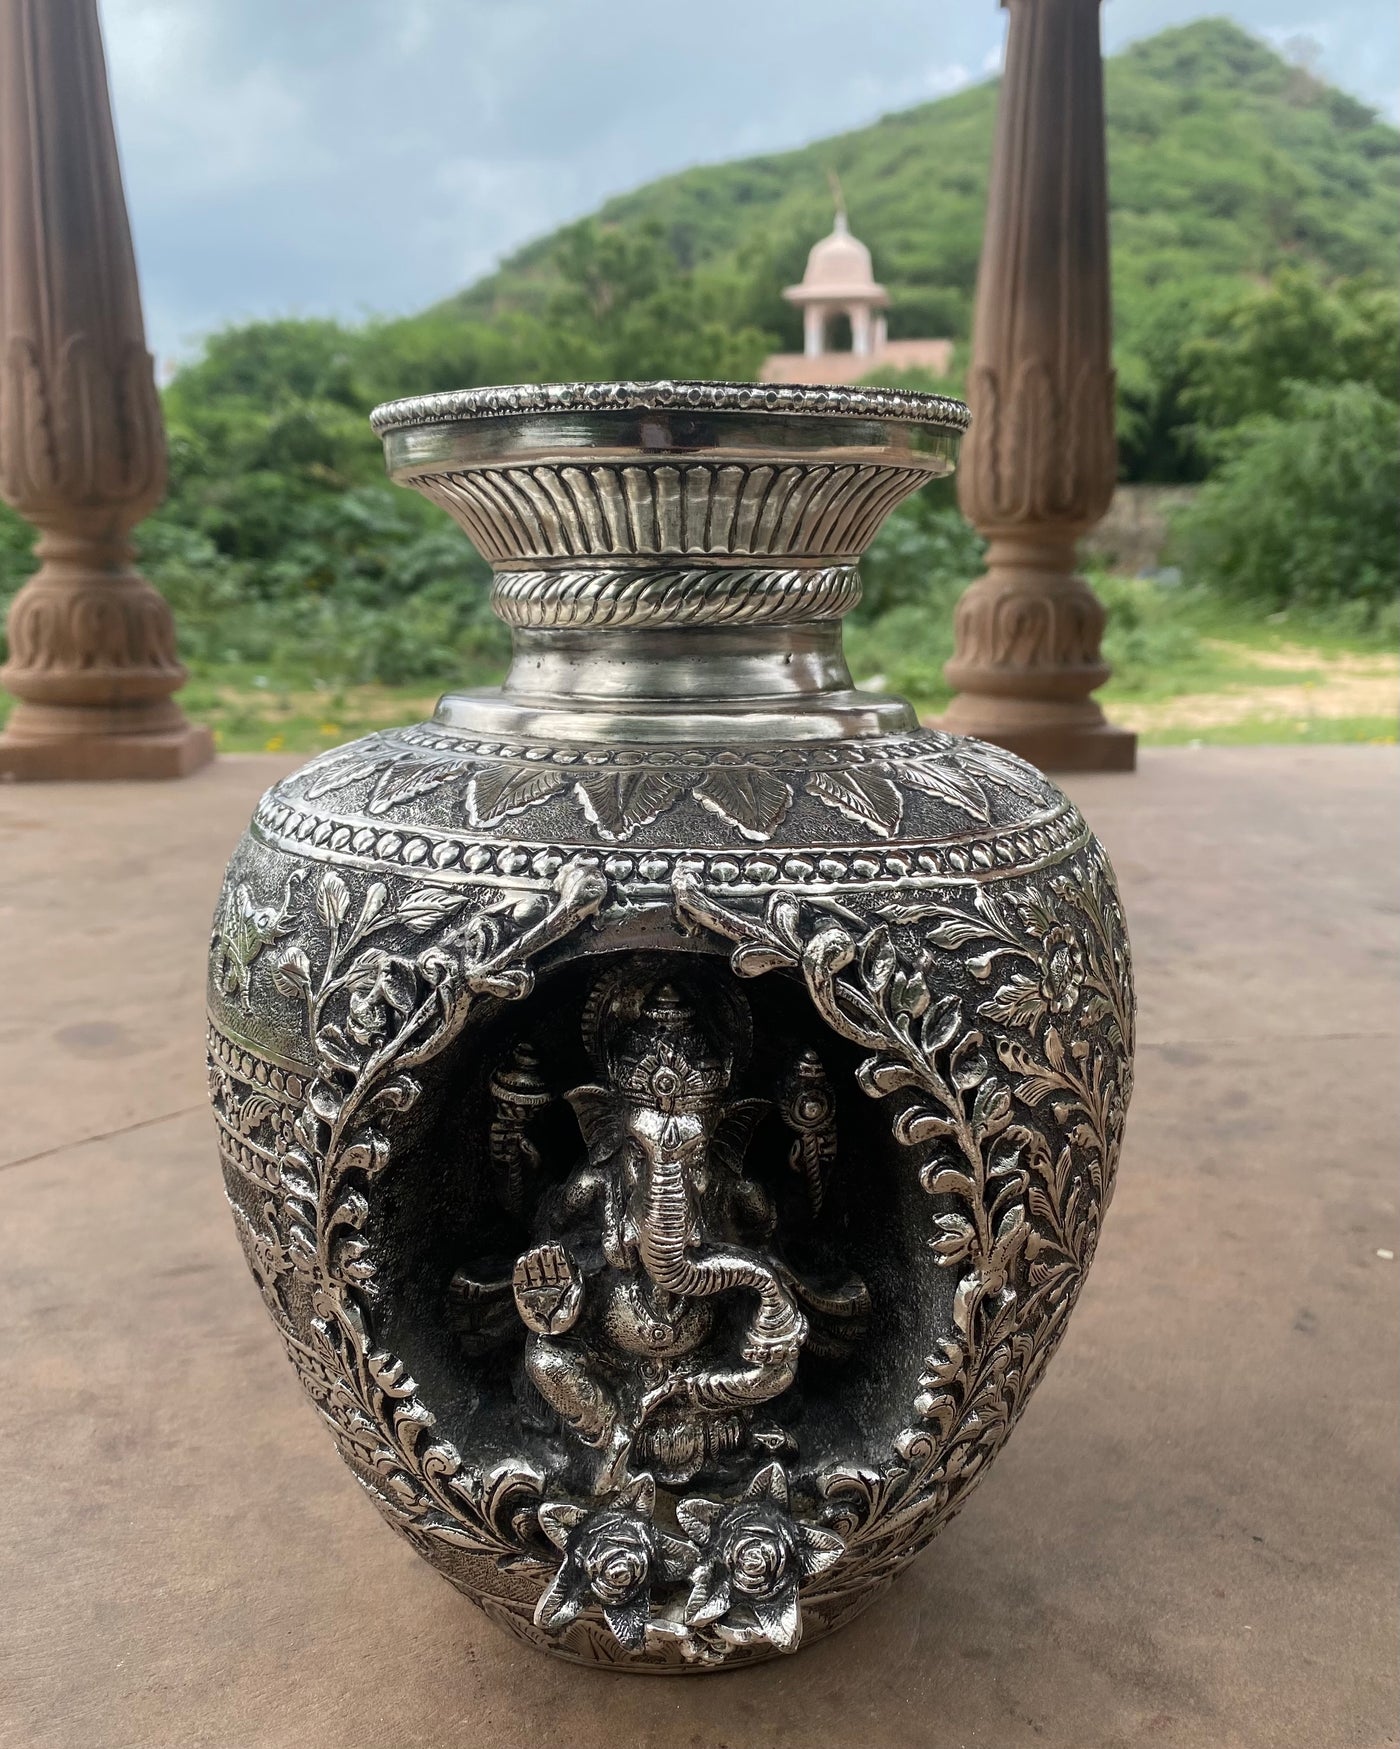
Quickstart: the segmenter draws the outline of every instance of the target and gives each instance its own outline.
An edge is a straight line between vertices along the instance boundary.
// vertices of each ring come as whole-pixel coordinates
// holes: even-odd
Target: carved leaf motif
[[[1039,1106],[1064,1087],[1061,1078],[1047,1071],[1023,1045],[1013,1039],[1002,1039],[997,1042],[997,1055],[1004,1066],[1023,1078],[1016,1084],[1015,1093],[1017,1098],[1032,1106]]]
[[[368,802],[367,811],[374,815],[382,815],[398,804],[419,798],[458,778],[469,775],[476,769],[471,762],[456,758],[425,762],[414,760],[391,765],[381,776]]]
[[[1001,1133],[1009,1124],[1011,1116],[1011,1094],[993,1078],[989,1077],[977,1089],[972,1117],[974,1132],[982,1141]]]
[[[272,970],[273,983],[285,994],[294,997],[302,996],[310,989],[312,976],[310,962],[305,952],[297,946],[285,951],[274,964]]]
[[[556,768],[541,765],[519,766],[502,765],[477,771],[469,787],[468,804],[473,824],[484,824],[521,811],[554,795],[565,782],[565,773]]]
[[[718,769],[709,773],[695,788],[693,793],[700,804],[730,822],[747,838],[761,842],[767,840],[789,811],[793,798],[790,786],[772,774],[754,769]]]
[[[925,1108],[916,1107],[900,1113],[894,1121],[893,1132],[897,1140],[906,1145],[914,1145],[951,1135],[955,1131],[952,1122]]]
[[[972,1254],[976,1238],[975,1230],[966,1217],[960,1214],[946,1214],[935,1217],[935,1224],[940,1230],[938,1236],[928,1241],[936,1256],[940,1265],[945,1267],[961,1262]]]
[[[924,1016],[920,1032],[920,1042],[923,1053],[930,1058],[949,1045],[962,1023],[961,1009],[957,997],[950,996],[944,998]]]
[[[649,823],[673,805],[682,793],[682,784],[669,773],[637,769],[584,775],[576,781],[575,791],[586,815],[603,836],[613,841],[624,841],[639,827]]]
[[[495,1466],[481,1481],[478,1505],[484,1520],[505,1541],[513,1531],[518,1535],[522,1512],[532,1514],[543,1494],[546,1479],[530,1464],[502,1463]]]
[[[316,900],[318,915],[329,928],[338,927],[348,913],[350,898],[348,886],[340,875],[332,870],[324,874],[318,887]]]
[[[387,886],[381,881],[376,881],[368,888],[356,926],[356,935],[362,935],[379,916],[383,910],[388,898]]]
[[[986,796],[976,778],[961,765],[950,760],[914,759],[899,764],[897,771],[900,782],[906,787],[934,795],[980,822],[988,823],[990,815]]]
[[[874,995],[880,995],[890,983],[899,959],[886,927],[882,925],[871,930],[865,939],[860,956],[860,975],[867,989]]]
[[[1053,792],[1048,782],[1033,765],[1008,751],[974,739],[963,742],[960,752],[960,761],[964,768],[980,772],[1026,799],[1042,802]]]
[[[452,890],[424,886],[412,890],[397,907],[397,919],[415,934],[423,934],[448,918],[464,904],[466,895]]]
[[[947,949],[954,949],[976,940],[986,939],[988,932],[984,924],[952,912],[944,905],[920,900],[905,904],[896,903],[881,907],[879,915],[892,923],[906,923],[917,922],[937,915],[943,919],[927,932],[927,940],[934,945]]]
[[[314,781],[308,784],[304,792],[305,799],[311,801],[346,788],[360,779],[383,770],[382,754],[376,753],[366,757],[345,758],[337,756],[328,761]]]
[[[276,1117],[281,1106],[276,1099],[265,1094],[253,1094],[244,1099],[237,1112],[237,1129],[246,1136],[268,1119]]]
[[[1036,980],[1018,972],[995,991],[991,999],[982,1005],[980,1013],[988,1019],[1023,1028],[1032,1028],[1046,1013],[1046,1003]]]
[[[902,814],[903,798],[895,784],[874,770],[857,768],[849,770],[821,770],[810,773],[807,779],[808,791],[827,806],[887,839],[898,826]]]
[[[917,1071],[907,1063],[898,1060],[873,1057],[861,1062],[856,1071],[856,1080],[870,1098],[882,1098],[902,1089],[919,1084]]]
[[[754,977],[795,963],[795,955],[779,947],[769,947],[762,944],[737,948],[730,958],[730,965],[736,975],[742,977]]]
[[[416,1101],[419,1091],[417,1083],[409,1076],[399,1075],[386,1082],[373,1096],[373,1102],[394,1111],[403,1112],[409,1109]]]
[[[341,1027],[329,1022],[317,1032],[315,1041],[318,1052],[336,1066],[358,1073],[359,1064]]]

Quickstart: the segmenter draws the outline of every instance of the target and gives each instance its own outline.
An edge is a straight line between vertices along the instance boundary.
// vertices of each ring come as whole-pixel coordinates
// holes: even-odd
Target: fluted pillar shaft
[[[210,732],[187,721],[171,697],[183,682],[169,605],[133,567],[129,530],[161,499],[165,480],[165,437],[143,321],[95,0],[0,0],[0,496],[37,527],[39,568],[12,603],[8,621],[10,652],[0,683],[19,700],[0,742],[0,778],[138,778],[182,775],[213,757]]]
[[[1106,162],[1098,0],[1005,0],[1010,17],[976,305],[968,396],[974,416],[957,475],[962,511],[989,541],[985,574],[967,590],[956,610],[955,653],[945,672],[957,691],[941,726],[997,742],[1048,768],[1131,769],[1136,737],[1109,725],[1091,695],[1110,675],[1100,653],[1105,610],[1076,569],[1076,543],[1108,509],[1116,477]]]

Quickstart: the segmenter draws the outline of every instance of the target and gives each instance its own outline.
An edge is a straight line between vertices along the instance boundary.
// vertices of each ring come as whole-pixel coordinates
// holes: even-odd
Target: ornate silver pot
[[[840,618],[858,599],[857,560],[894,504],[952,464],[967,412],[956,401],[883,391],[660,383],[482,390],[392,403],[374,413],[392,476],[447,508],[496,568],[493,605],[514,630],[514,665],[499,691],[445,695],[431,724],[377,734],[318,758],[265,795],[230,868],[212,940],[209,1065],[227,1192],[246,1255],[302,1383],[371,1500],[424,1557],[514,1636],[575,1661],[656,1672],[732,1668],[817,1639],[864,1608],[955,1512],[1005,1438],[1058,1342],[1092,1256],[1113,1179],[1130,1087],[1133,998],[1122,915],[1107,859],[1073,806],[1033,768],[994,747],[922,730],[903,701],[854,691],[841,652]]]

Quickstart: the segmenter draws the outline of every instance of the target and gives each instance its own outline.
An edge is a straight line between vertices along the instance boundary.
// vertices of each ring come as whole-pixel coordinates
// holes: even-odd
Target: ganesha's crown
[[[643,1007],[638,1023],[629,1029],[610,1058],[610,1072],[614,1087],[624,1096],[668,1113],[707,1106],[723,1096],[730,1082],[732,1063],[718,1054],[695,1019],[694,1012],[670,984],[660,986]]]

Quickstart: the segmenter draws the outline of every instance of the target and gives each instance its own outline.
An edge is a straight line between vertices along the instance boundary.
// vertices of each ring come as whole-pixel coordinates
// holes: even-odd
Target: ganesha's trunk
[[[745,1344],[744,1358],[752,1364],[742,1384],[735,1378],[732,1389],[721,1393],[722,1399],[749,1400],[771,1394],[762,1384],[768,1373],[789,1380],[805,1330],[805,1321],[773,1266],[757,1254],[736,1246],[708,1245],[693,1251],[690,1204],[684,1170],[680,1160],[653,1160],[648,1177],[644,1219],[639,1223],[638,1248],[645,1270],[657,1286],[676,1295],[707,1296],[742,1288],[756,1292],[760,1304]]]
[[[638,1247],[645,1269],[657,1286],[675,1294],[706,1295],[732,1284],[711,1280],[687,1253],[691,1225],[689,1192],[680,1159],[652,1159],[647,1176],[644,1218],[639,1222]]]

